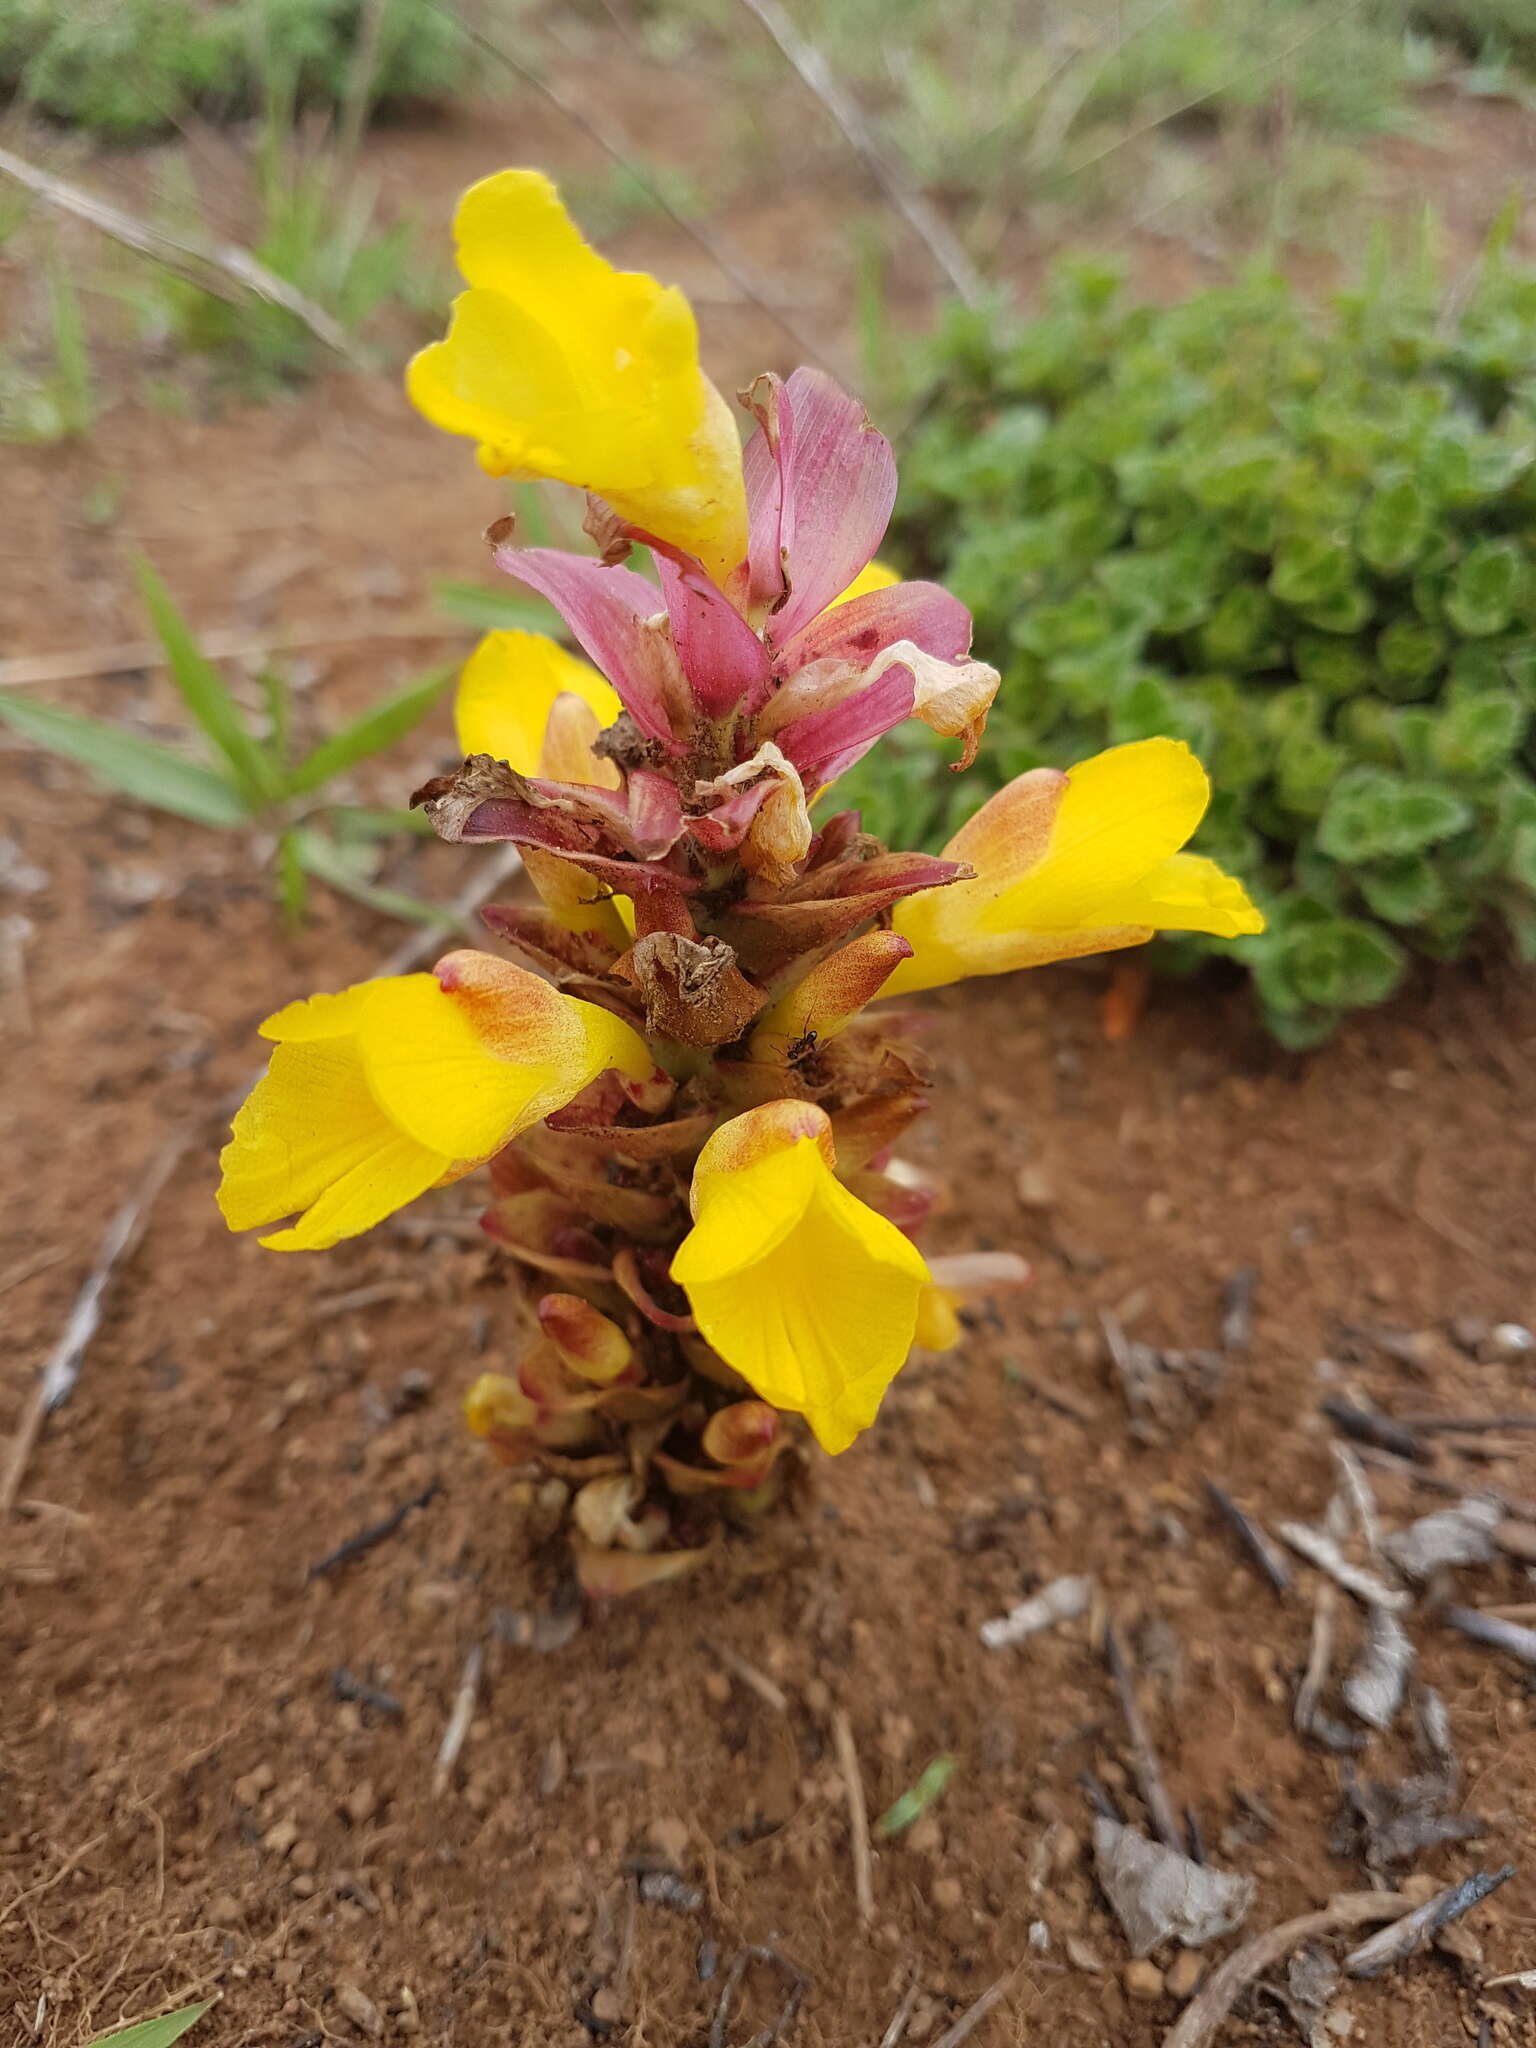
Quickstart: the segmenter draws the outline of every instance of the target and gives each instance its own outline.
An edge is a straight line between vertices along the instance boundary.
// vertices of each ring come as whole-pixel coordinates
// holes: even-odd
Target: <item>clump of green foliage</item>
[[[140,561],[136,579],[171,679],[202,740],[198,753],[149,738],[118,722],[89,717],[9,689],[0,692],[0,723],[23,742],[78,764],[102,787],[185,821],[246,836],[256,863],[269,867],[275,899],[290,927],[303,922],[314,880],[385,915],[444,929],[455,926],[457,913],[381,884],[375,877],[390,843],[431,829],[413,812],[372,808],[337,792],[351,771],[409,734],[435,708],[452,674],[448,667],[431,670],[306,747],[296,745],[293,691],[281,671],[267,670],[259,677],[260,704],[249,708],[237,698],[195,638],[152,566]]]
[[[344,109],[358,89],[360,66],[367,72],[364,88],[373,107],[445,96],[463,81],[465,44],[450,12],[426,0],[388,0],[373,14],[364,0],[235,0],[213,6],[181,0],[0,0],[0,96],[17,98],[50,119],[119,142],[169,130],[194,110],[242,115],[260,107],[274,52],[292,74],[300,103]]]
[[[1196,844],[1246,879],[1271,921],[1260,939],[1178,941],[1164,957],[1189,963],[1212,951],[1246,962],[1271,1030],[1292,1048],[1321,1042],[1347,1011],[1388,998],[1414,952],[1450,959],[1500,922],[1525,960],[1536,953],[1536,277],[1510,268],[1494,250],[1463,302],[1380,276],[1319,312],[1269,274],[1165,308],[1127,304],[1111,271],[1082,263],[1058,273],[1043,316],[1025,325],[993,313],[955,313],[930,349],[894,536],[908,569],[938,576],[975,612],[977,649],[1004,673],[982,762],[962,781],[951,780],[927,736],[869,758],[858,791],[874,829],[938,844],[975,803],[978,774],[1000,783],[1034,764],[1067,765],[1110,745],[1162,732],[1185,738],[1209,767],[1217,794]]]

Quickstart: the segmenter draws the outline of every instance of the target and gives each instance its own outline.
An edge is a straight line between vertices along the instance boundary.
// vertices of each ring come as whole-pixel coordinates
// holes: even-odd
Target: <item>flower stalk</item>
[[[834,1455],[868,1427],[914,1343],[940,1348],[960,1337],[966,1284],[1016,1285],[1023,1263],[995,1253],[930,1265],[917,1245],[937,1195],[893,1149],[926,1105],[928,1069],[890,995],[1144,941],[1157,929],[1245,932],[1261,924],[1238,884],[1183,848],[1210,798],[1204,771],[1181,744],[1148,740],[1069,770],[1025,774],[986,805],[940,857],[885,848],[835,803],[835,781],[900,721],[916,717],[958,743],[957,770],[976,756],[998,675],[971,655],[968,613],[937,585],[898,580],[875,559],[897,489],[893,452],[858,404],[817,371],[760,377],[743,397],[754,428],[741,449],[727,406],[700,371],[692,313],[678,293],[609,266],[580,240],[546,179],[507,171],[470,191],[457,222],[467,286],[445,338],[415,360],[409,393],[431,420],[477,441],[486,468],[555,478],[588,491],[591,557],[520,546],[508,520],[488,535],[499,568],[555,604],[580,655],[529,633],[491,634],[466,666],[457,701],[462,764],[415,796],[443,840],[517,845],[536,901],[491,906],[486,928],[517,960],[460,950],[423,974],[290,1004],[262,1027],[277,1049],[225,1148],[220,1202],[233,1229],[298,1219],[263,1243],[314,1250],[365,1229],[423,1192],[490,1165],[486,1234],[527,1276],[530,1311],[521,1345],[469,1389],[466,1420],[500,1460],[569,1482],[572,1549],[589,1592],[622,1592],[694,1568],[727,1526],[766,1508],[804,1447],[794,1416]]]

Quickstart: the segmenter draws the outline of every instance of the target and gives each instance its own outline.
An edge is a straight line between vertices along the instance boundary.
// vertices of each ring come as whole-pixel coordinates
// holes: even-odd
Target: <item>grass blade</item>
[[[298,931],[302,927],[308,907],[309,893],[309,878],[304,865],[298,833],[294,829],[283,833],[278,840],[275,859],[276,892],[284,923],[290,933]]]
[[[439,668],[377,704],[318,744],[290,774],[288,785],[290,794],[304,794],[324,786],[334,775],[384,750],[414,728],[436,704],[453,672],[447,668]]]
[[[78,299],[56,246],[51,248],[45,269],[54,339],[54,355],[58,411],[66,436],[87,435],[95,420],[95,405],[89,350]]]
[[[97,2038],[88,2044],[88,2048],[104,2048],[110,2043],[112,2048],[169,2048],[205,2014],[216,2001],[209,1999],[156,2018],[137,2023]]]
[[[434,927],[446,933],[462,927],[462,920],[451,907],[431,904],[422,899],[373,883],[359,866],[352,851],[341,849],[323,833],[301,827],[294,835],[296,853],[306,872],[335,890],[368,908],[404,921]]]
[[[227,828],[249,823],[250,812],[239,791],[218,772],[108,722],[70,712],[11,691],[0,692],[0,720],[34,744],[81,764],[102,784],[153,807],[208,826]]]
[[[250,808],[256,810],[282,792],[271,761],[247,727],[242,714],[213,663],[202,652],[161,579],[148,561],[140,557],[134,564],[136,580],[156,634],[162,644],[174,683],[198,724],[229,763],[235,779]]]
[[[327,828],[331,836],[343,845],[402,836],[430,838],[435,836],[431,822],[424,811],[349,805],[337,805],[327,811]]]
[[[444,579],[434,583],[433,594],[438,607],[450,617],[480,630],[519,629],[559,635],[564,629],[552,606],[517,594],[511,587],[505,590],[464,580]]]

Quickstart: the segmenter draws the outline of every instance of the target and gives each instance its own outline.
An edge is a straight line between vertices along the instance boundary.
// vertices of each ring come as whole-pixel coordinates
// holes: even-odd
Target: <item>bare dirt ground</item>
[[[4,903],[33,927],[3,994],[3,1438],[16,1426],[110,1216],[173,1131],[190,1135],[68,1404],[43,1432],[0,1550],[0,2043],[77,2046],[103,2027],[217,1990],[217,2048],[368,2040],[692,2048],[707,2041],[740,1945],[767,1947],[808,1977],[792,2042],[873,2048],[912,1984],[907,2040],[934,2045],[1000,1977],[1007,1987],[973,2041],[1153,2048],[1178,2010],[1122,1988],[1127,1946],[1093,1878],[1083,1774],[1139,1823],[1132,1755],[1092,1627],[1110,1609],[1128,1645],[1173,1800],[1194,1813],[1211,1859],[1256,1880],[1250,1932],[1368,1882],[1358,1845],[1334,1836],[1347,1783],[1422,1772],[1408,1716],[1356,1758],[1298,1736],[1292,1720],[1320,1579],[1298,1561],[1288,1597],[1260,1579],[1204,1495],[1213,1478],[1265,1522],[1320,1521],[1340,1481],[1321,1398],[1442,1417],[1530,1411],[1532,1363],[1450,1324],[1535,1320],[1536,992],[1494,961],[1434,976],[1303,1063],[1258,1039],[1236,990],[1161,990],[1129,1043],[1105,1041],[1097,977],[1068,969],[982,986],[933,1004],[938,1106],[912,1148],[953,1187],[940,1243],[1018,1249],[1037,1267],[1029,1292],[979,1307],[962,1350],[904,1374],[877,1429],[840,1462],[812,1462],[796,1504],[689,1583],[603,1611],[551,1648],[560,1585],[534,1510],[463,1435],[459,1393],[518,1341],[518,1293],[472,1231],[473,1189],[437,1197],[435,1234],[386,1230],[324,1258],[281,1260],[226,1235],[211,1202],[220,1103],[254,1065],[254,1021],[292,995],[358,978],[397,942],[399,929],[335,904],[285,942],[244,849],[93,794],[76,772],[8,747],[5,831],[47,882]],[[5,653],[64,653],[141,637],[127,562],[148,551],[199,628],[360,624],[379,636],[303,654],[317,721],[459,646],[425,618],[430,576],[480,574],[477,532],[501,505],[464,450],[409,417],[392,381],[331,377],[279,406],[173,422],[122,402],[80,452],[6,453]],[[1518,1608],[1536,1599],[1526,1562],[1508,1550],[1415,1598],[1416,1677],[1444,1697],[1475,1834],[1383,1872],[1447,1879],[1512,1861],[1520,1873],[1464,1924],[1476,1943],[1346,1987],[1334,2007],[1369,2048],[1531,2040],[1530,1994],[1479,1986],[1534,1961],[1536,1784],[1526,1670],[1447,1626],[1443,1598]],[[832,358],[848,348],[846,256],[813,229],[841,188],[815,159],[725,223],[764,277],[803,279],[794,317]],[[1469,247],[1504,196],[1524,117],[1448,107],[1427,139],[1382,153],[1383,196],[1408,208],[1440,174]],[[421,209],[497,162],[574,160],[552,115],[488,112],[451,129],[379,139],[379,172]],[[1387,1531],[1445,1503],[1436,1483],[1497,1487],[1532,1527],[1536,1436],[1427,1437],[1421,1477],[1366,1467]],[[796,353],[676,235],[648,226],[620,246],[693,288],[722,382]],[[932,1817],[874,1859],[874,1918],[860,1919],[833,1719],[844,1709],[875,1815],[940,1754],[957,1768]],[[1251,1346],[1217,1361],[1156,1364],[1149,1412],[1105,1353],[1104,1313],[1146,1346],[1214,1351],[1225,1283],[1257,1269]],[[1098,1611],[1001,1653],[982,1648],[978,1625],[1066,1572],[1095,1577]],[[57,701],[174,724],[164,679],[144,670],[59,682]],[[787,1980],[755,1962],[711,2048],[773,2026]],[[433,1763],[473,1645],[485,1664],[462,1761],[438,1788]],[[1221,2042],[1301,2039],[1279,2003],[1248,1997]],[[401,791],[452,751],[445,717],[390,762]],[[431,1493],[373,1548],[315,1575],[343,1540]],[[1200,265],[1150,236],[1135,245],[1149,283]],[[434,847],[415,881],[447,895],[466,866]],[[120,516],[102,528],[82,509],[103,477],[122,481]],[[1346,1600],[1334,1663],[1347,1669],[1361,1629]],[[671,1902],[640,1899],[640,1871],[675,1873]]]

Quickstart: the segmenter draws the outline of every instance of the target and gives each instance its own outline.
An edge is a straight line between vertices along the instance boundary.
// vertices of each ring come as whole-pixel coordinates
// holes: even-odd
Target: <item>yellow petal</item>
[[[672,1262],[672,1278],[684,1288],[703,1336],[767,1403],[805,1416],[824,1449],[839,1453],[873,1420],[887,1387],[909,1352],[928,1268],[908,1238],[838,1183],[831,1162],[830,1123],[814,1105],[772,1104],[734,1119],[711,1139],[696,1164],[693,1192],[697,1222]]]
[[[871,561],[846,589],[825,608],[829,610],[861,596],[895,586],[901,579],[897,573],[878,561]]]
[[[974,865],[977,878],[923,894],[898,906],[892,922],[915,950],[887,983],[887,993],[905,993],[954,981],[1142,943],[1159,930],[1202,930],[1229,937],[1262,929],[1262,920],[1238,882],[1203,857],[1179,853],[1198,825],[1210,797],[1204,769],[1182,742],[1154,738],[1109,750],[1063,774],[1050,770],[1032,770],[995,795],[952,839],[945,853]]]
[[[614,897],[608,885],[543,848],[522,848],[523,865],[543,904],[559,924],[576,934],[588,933],[611,942],[619,951],[627,948],[634,936],[633,908],[628,899]]]
[[[1119,917],[1146,924],[1156,931],[1192,931],[1228,938],[1256,934],[1264,929],[1264,919],[1240,882],[1208,857],[1179,852],[1158,865],[1140,883],[1115,897],[1114,908]]]
[[[614,764],[587,756],[584,774],[559,773],[545,760],[552,713],[561,696],[572,696],[593,713],[592,736],[618,718],[622,706],[616,693],[598,671],[547,636],[514,629],[488,633],[465,664],[457,688],[455,715],[459,745],[464,755],[486,753],[524,775],[553,774],[555,779],[580,780],[617,788],[620,779]],[[557,768],[568,769],[582,764],[562,749]]]
[[[722,586],[745,559],[748,533],[739,441],[729,408],[699,367],[697,327],[685,297],[644,274],[618,271],[584,243],[549,180],[533,170],[506,170],[466,192],[454,222],[461,269],[471,288],[456,301],[447,338],[418,354],[407,373],[410,398],[434,424],[479,441],[481,462],[493,473],[545,476],[590,490],[607,500],[623,519],[697,556]]]
[[[368,1084],[396,1128],[451,1158],[476,1161],[488,1158],[520,1132],[560,1108],[612,1065],[644,1079],[654,1065],[639,1035],[607,1012],[565,996],[533,974],[489,955],[464,950],[444,957],[436,972],[376,981],[360,1021],[357,1039]]]
[[[924,1289],[919,1301],[914,1343],[927,1350],[942,1352],[954,1348],[963,1332],[958,1313],[961,1297],[955,1290],[932,1284]]]
[[[278,1042],[267,1071],[237,1114],[221,1162],[220,1206],[231,1229],[259,1227],[297,1213],[298,1223],[262,1242],[278,1249],[318,1249],[367,1229],[435,1184],[460,1177],[532,1123],[557,1110],[611,1066],[644,1080],[655,1070],[644,1041],[618,1017],[558,993],[537,977],[491,956],[463,951],[446,956],[435,973],[385,978],[286,1007],[262,1027]]]
[[[308,1039],[278,1045],[267,1071],[234,1118],[231,1140],[221,1155],[220,1207],[231,1230],[250,1229],[305,1211],[298,1226],[262,1241],[276,1249],[320,1249],[370,1227],[444,1178],[452,1161],[406,1137],[386,1117],[368,1087],[354,1039],[343,1037]]]

